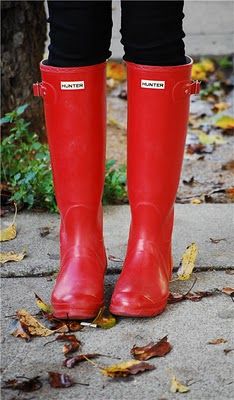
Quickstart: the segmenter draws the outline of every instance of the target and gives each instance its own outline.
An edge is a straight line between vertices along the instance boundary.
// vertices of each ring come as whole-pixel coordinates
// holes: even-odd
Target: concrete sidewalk
[[[58,216],[45,213],[23,213],[17,215],[18,235],[15,240],[3,243],[1,251],[18,250],[28,246],[28,257],[20,263],[8,263],[1,268],[2,276],[2,373],[4,381],[17,376],[33,377],[40,375],[44,386],[38,391],[27,394],[22,393],[17,399],[61,400],[65,399],[140,400],[173,400],[181,396],[187,400],[227,400],[233,398],[233,351],[223,352],[234,348],[233,328],[234,310],[231,297],[220,293],[197,302],[186,301],[169,305],[164,313],[152,319],[119,318],[116,326],[108,330],[86,328],[75,335],[82,341],[82,353],[95,352],[112,355],[113,359],[102,357],[94,361],[100,365],[121,362],[114,357],[120,357],[122,361],[131,359],[130,350],[134,345],[144,345],[151,341],[156,341],[166,335],[173,347],[172,351],[163,358],[153,358],[148,362],[156,366],[155,370],[137,375],[130,379],[113,379],[102,376],[99,370],[86,361],[69,370],[61,365],[64,359],[61,349],[63,344],[55,342],[44,347],[44,344],[54,338],[35,338],[29,343],[9,335],[9,325],[13,314],[22,307],[33,313],[37,311],[34,302],[34,292],[48,301],[55,277],[50,275],[58,268]],[[218,289],[234,286],[234,277],[230,271],[234,267],[233,248],[233,206],[213,204],[197,205],[177,205],[174,239],[175,268],[185,248],[193,240],[199,245],[199,255],[196,273],[197,281],[193,291]],[[105,240],[108,254],[124,259],[130,218],[129,206],[106,206],[104,210],[105,232]],[[89,384],[89,386],[76,385],[67,389],[51,389],[47,381],[47,370],[68,373],[75,381]],[[105,297],[107,306],[122,263],[110,261],[105,285],[106,291]],[[173,374],[191,389],[187,394],[174,394],[170,392],[170,381]],[[193,277],[189,282],[175,281],[171,283],[171,291],[185,293],[193,284]],[[11,400],[17,392],[3,389],[1,398]],[[40,227],[51,226],[51,232],[43,238],[40,235]],[[209,340],[224,338],[226,343],[218,345],[208,345]],[[212,243],[210,238],[223,240],[216,244]],[[10,222],[10,218],[3,219]]]
[[[185,44],[187,53],[193,57],[205,55],[206,56],[211,55],[216,56],[234,54],[234,5],[233,1],[207,0],[187,0],[184,4],[184,12],[185,16],[183,24],[185,35],[186,33]],[[121,36],[119,31],[121,24],[121,18],[120,1],[114,1],[112,2],[113,8],[112,13],[113,23],[111,49],[112,51],[112,57],[115,59],[121,59],[123,55],[123,48],[120,42]]]

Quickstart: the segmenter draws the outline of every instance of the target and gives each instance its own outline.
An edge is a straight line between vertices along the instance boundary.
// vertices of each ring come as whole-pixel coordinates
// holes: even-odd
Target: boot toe
[[[56,318],[79,319],[85,319],[94,318],[97,314],[100,308],[103,304],[104,300],[96,297],[92,295],[79,293],[79,295],[74,296],[70,295],[70,294],[61,298],[57,298],[53,295],[52,302],[53,310],[53,314]]]
[[[140,294],[134,294],[131,292],[123,292],[113,295],[110,307],[110,311],[114,314],[118,315],[135,317],[149,317],[154,316],[161,313],[165,309],[167,302],[167,297],[156,301],[146,295]]]

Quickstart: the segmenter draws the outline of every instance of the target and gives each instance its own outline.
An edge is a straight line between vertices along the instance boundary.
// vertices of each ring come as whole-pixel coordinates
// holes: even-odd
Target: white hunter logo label
[[[83,89],[85,88],[84,81],[61,81],[61,90],[78,90]]]
[[[165,81],[148,80],[141,80],[141,86],[142,88],[153,89],[165,89]]]

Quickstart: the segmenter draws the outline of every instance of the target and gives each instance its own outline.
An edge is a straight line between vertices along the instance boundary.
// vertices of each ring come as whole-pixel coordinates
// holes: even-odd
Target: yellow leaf
[[[207,72],[211,73],[215,71],[215,65],[213,61],[209,59],[203,59],[201,60],[201,64],[202,66],[204,71]]]
[[[225,143],[225,141],[221,135],[209,135],[202,131],[199,131],[198,135],[199,139],[199,142],[204,145],[215,144],[221,144]]]
[[[220,118],[215,122],[215,126],[225,130],[230,129],[234,129],[234,118],[230,116],[226,115],[227,116],[223,116]]]
[[[117,322],[115,317],[111,314],[109,313],[106,315],[104,315],[104,314],[106,307],[104,306],[99,310],[98,314],[94,320],[93,319],[92,324],[95,324],[100,327],[104,329],[108,329],[111,328],[116,325]]]
[[[16,236],[16,226],[15,221],[17,213],[17,208],[15,204],[15,212],[14,217],[12,222],[7,228],[0,230],[0,242],[5,241],[11,240],[15,238]]]
[[[113,377],[111,378],[118,377],[125,377],[129,375],[134,375],[138,373],[155,369],[155,366],[150,364],[149,363],[136,360],[129,360],[131,361],[127,361],[120,363],[111,365],[111,366],[101,368],[101,372],[106,376]]]
[[[26,250],[24,250],[20,253],[16,253],[13,251],[5,252],[1,252],[0,255],[0,263],[3,264],[7,262],[13,261],[17,262],[22,261],[26,254]]]
[[[196,257],[197,259],[198,248],[196,244],[192,243],[188,246],[187,246],[186,250],[183,255],[181,260],[179,269],[177,273],[179,280],[188,280],[191,276],[195,265]]]
[[[53,311],[52,306],[46,303],[35,293],[34,292],[36,300],[36,305],[37,305],[39,309],[48,314],[52,313]]]
[[[170,390],[172,393],[180,392],[178,393],[185,393],[191,390],[187,387],[187,386],[183,384],[179,381],[177,380],[175,376],[173,376],[171,381],[171,385]]]
[[[115,80],[122,81],[126,80],[126,69],[124,65],[125,64],[113,62],[108,62],[107,65],[107,79],[109,79],[111,78]]]
[[[206,80],[206,71],[204,69],[203,65],[200,63],[196,63],[192,65],[192,79],[195,80]]]
[[[229,108],[230,108],[230,104],[225,102],[221,102],[214,104],[214,106],[212,108],[213,111],[220,112],[225,110]]]
[[[27,330],[31,336],[39,336],[46,337],[55,333],[59,331],[60,330],[52,330],[48,329],[43,325],[35,318],[28,312],[24,309],[22,309],[17,312],[17,316],[20,322],[23,326],[26,326]]]
[[[190,202],[191,204],[195,204],[195,205],[203,203],[202,202],[202,200],[197,198],[192,198]]]

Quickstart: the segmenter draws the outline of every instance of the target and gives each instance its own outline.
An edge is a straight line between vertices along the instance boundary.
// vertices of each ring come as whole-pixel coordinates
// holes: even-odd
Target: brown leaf
[[[49,379],[49,383],[51,387],[56,388],[67,388],[73,386],[75,383],[70,377],[69,375],[61,373],[50,371],[49,373],[48,371]]]
[[[211,243],[216,244],[220,242],[221,241],[226,241],[226,238],[222,238],[218,239],[210,238]]]
[[[218,338],[216,339],[210,340],[208,343],[208,344],[215,345],[226,343],[227,343],[227,340],[222,338]]]
[[[93,353],[89,354],[84,354],[78,355],[71,357],[66,358],[62,364],[68,368],[72,368],[77,364],[83,361],[87,361],[87,357],[89,359],[96,358],[100,355],[96,353]]]
[[[168,300],[168,304],[172,304],[183,301],[184,299],[185,301],[185,296],[184,294],[174,293],[171,292],[169,295]]]
[[[41,237],[45,237],[46,236],[50,233],[51,229],[50,227],[46,226],[42,227],[39,228],[40,234]]]
[[[139,347],[134,346],[131,350],[131,353],[135,359],[142,361],[148,360],[149,359],[153,357],[162,357],[164,356],[171,351],[172,347],[170,343],[167,340],[167,336],[166,336],[162,338],[162,339],[155,343],[154,342],[150,342],[149,344],[145,346]]]
[[[16,320],[13,320],[10,327],[10,334],[14,336],[15,337],[20,337],[26,340],[26,341],[30,341],[31,339],[31,338],[26,328],[21,325],[20,321]]]
[[[101,372],[106,376],[114,378],[123,377],[125,377],[129,375],[134,375],[140,372],[144,372],[150,370],[154,370],[156,366],[147,363],[135,360],[132,360],[128,361],[112,365],[108,367],[105,367],[101,368]]]
[[[215,293],[213,292],[205,291],[201,292],[203,291],[199,291],[195,292],[191,292],[186,294],[185,297],[186,300],[195,301],[193,302],[200,301],[202,298],[211,296]]]
[[[40,380],[38,379],[41,377],[37,376],[30,379],[26,378],[20,379],[10,379],[4,382],[5,386],[2,388],[15,390],[20,390],[24,392],[32,392],[38,390],[42,387],[42,384]]]
[[[79,349],[81,343],[76,337],[74,334],[68,335],[67,335],[63,333],[63,334],[57,336],[56,340],[58,341],[62,341],[69,342],[69,344],[65,344],[63,347],[63,351],[64,355],[66,355],[70,353],[72,353]]]
[[[230,349],[225,349],[223,350],[226,356],[229,352],[234,351],[234,348],[228,348]]]
[[[234,288],[228,287],[223,288],[222,291],[221,289],[222,293],[224,293],[232,297],[234,296]]]
[[[17,316],[24,330],[26,328],[28,333],[32,336],[45,336],[45,337],[53,334],[57,332],[57,331],[52,330],[48,329],[29,313],[24,309],[17,311]]]
[[[185,294],[174,293],[170,293],[168,299],[168,304],[172,304],[186,300],[189,300],[194,302],[199,301],[203,298],[206,297],[208,297],[213,295],[218,291],[214,290],[212,291],[203,291],[189,292]]]

